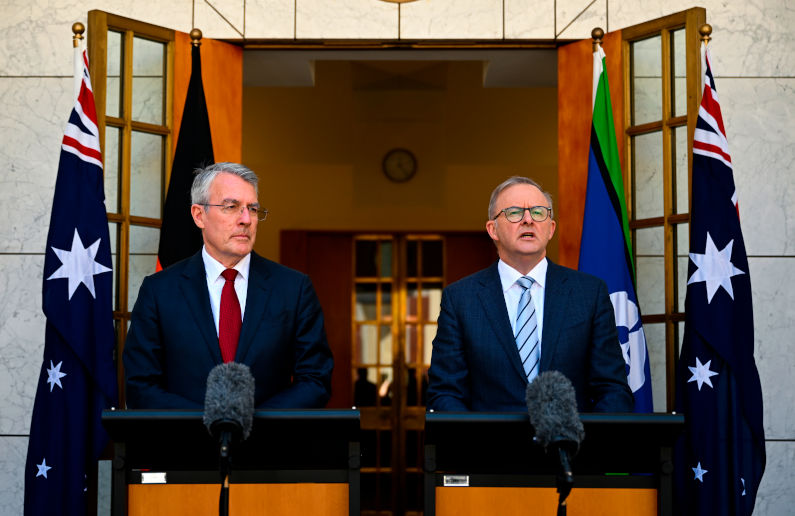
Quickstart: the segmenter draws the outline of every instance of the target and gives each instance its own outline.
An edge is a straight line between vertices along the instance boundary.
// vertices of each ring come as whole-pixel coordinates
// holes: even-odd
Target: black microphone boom
[[[538,375],[528,386],[526,392],[526,399],[530,421],[535,431],[535,440],[548,451],[551,447],[558,457],[560,464],[560,473],[557,478],[557,486],[559,494],[559,505],[558,514],[565,514],[565,500],[573,486],[573,474],[571,466],[571,459],[577,452],[584,436],[584,429],[578,414],[574,387],[566,376],[557,371],[547,371]]]
[[[212,436],[219,440],[219,466],[222,485],[219,498],[219,515],[223,516],[228,515],[229,499],[229,475],[231,471],[231,448],[233,444],[245,439],[250,435],[253,422],[255,382],[248,366],[233,362],[216,365],[208,374],[203,421]]]

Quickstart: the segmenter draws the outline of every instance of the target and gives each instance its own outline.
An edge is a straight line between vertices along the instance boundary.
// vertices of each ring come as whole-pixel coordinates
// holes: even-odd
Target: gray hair
[[[537,183],[531,179],[521,176],[512,176],[503,182],[494,189],[491,195],[488,208],[488,220],[493,219],[497,214],[494,213],[496,206],[496,200],[501,193],[508,188],[515,185],[526,184],[538,188],[545,197],[548,203],[548,207],[550,208],[550,218],[553,218],[553,209],[552,211],[553,204],[551,195],[547,192]]]
[[[192,204],[205,204],[209,203],[209,190],[213,181],[219,173],[228,173],[239,177],[253,186],[254,190],[258,195],[258,177],[253,171],[241,164],[226,162],[222,162],[213,164],[203,168],[200,167],[194,170],[195,176],[191,189],[191,200]]]

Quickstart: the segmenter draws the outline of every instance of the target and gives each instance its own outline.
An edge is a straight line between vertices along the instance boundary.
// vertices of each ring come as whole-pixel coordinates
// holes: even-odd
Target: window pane
[[[120,213],[119,191],[120,163],[120,150],[119,141],[121,130],[118,128],[106,126],[105,135],[104,176],[104,187],[106,199],[106,211],[114,213]]]
[[[416,324],[407,324],[405,327],[405,351],[404,349],[406,363],[413,363],[417,361],[418,355],[418,330]]]
[[[655,412],[667,412],[666,391],[666,363],[665,340],[665,323],[658,323],[656,324],[644,324],[644,333],[646,338],[650,369],[651,373],[653,404]]]
[[[377,286],[374,284],[357,284],[355,287],[356,292],[355,309],[355,321],[371,321],[376,320],[377,315],[376,298]]]
[[[409,240],[406,244],[406,277],[416,277],[418,274],[418,242],[415,240]]]
[[[117,32],[108,31],[107,36],[107,71],[106,94],[106,115],[113,117],[121,117],[121,74],[122,52],[122,34]]]
[[[674,188],[674,213],[687,213],[689,209],[688,165],[687,126],[673,128],[672,143],[672,152]]]
[[[440,311],[441,294],[443,289],[441,283],[429,283],[424,285],[422,298],[423,306],[423,320],[426,321],[436,322],[438,318]]]
[[[443,274],[443,248],[441,240],[434,240],[430,241],[422,241],[422,275],[425,277],[441,277]]]
[[[686,294],[688,265],[689,259],[688,255],[689,243],[689,223],[685,223],[674,226],[676,247],[675,249],[676,261],[676,272],[677,276],[675,285],[677,289],[676,295],[677,303],[676,311],[684,312],[685,308],[685,298]]]
[[[108,223],[110,242],[110,247],[112,266],[113,281],[112,282],[112,304],[113,310],[119,310],[119,303],[117,297],[117,290],[119,278],[118,261],[118,243],[119,223]]]
[[[419,302],[418,295],[418,289],[417,284],[413,282],[406,283],[406,316],[409,318],[416,318],[418,313],[418,306]]]
[[[662,119],[661,44],[661,36],[657,36],[644,40],[631,43],[632,67],[632,125],[637,125]]]
[[[385,320],[391,320],[392,312],[392,308],[391,283],[383,283],[380,285],[381,289],[381,318]]]
[[[164,73],[165,51],[165,44],[141,38],[135,37],[133,41],[133,58],[132,119],[138,121],[160,125],[164,124],[164,102],[165,80]]]
[[[686,49],[685,28],[671,32],[671,69],[673,73],[672,82],[672,110],[673,116],[687,115],[686,69]]]
[[[664,313],[665,285],[664,270],[663,227],[635,229],[637,279],[639,303],[642,315],[647,315]]]
[[[356,268],[356,276],[360,278],[365,277],[373,277],[377,276],[377,265],[376,261],[377,245],[377,241],[367,240],[358,240],[355,244]]]
[[[391,327],[383,324],[380,328],[380,365],[391,365],[393,360]]]
[[[144,277],[154,273],[156,268],[157,253],[159,241],[159,229],[155,228],[138,226],[130,226],[130,238],[129,247],[130,251],[128,277],[128,309],[131,310],[137,297],[139,289]]]
[[[429,367],[430,363],[433,339],[435,338],[437,331],[437,325],[433,324],[428,324],[423,327],[423,364]]]
[[[159,135],[132,131],[131,143],[130,213],[134,215],[156,218],[161,218],[163,170],[164,160],[164,138]]]
[[[392,277],[392,241],[382,241],[380,247],[381,256],[380,257],[380,275],[384,278]]]
[[[377,386],[376,388],[377,373],[376,368],[366,368],[362,367],[357,369],[357,378],[354,384],[354,405],[358,407],[373,406],[376,404],[376,400]]]
[[[660,131],[632,137],[632,155],[634,192],[633,199],[633,219],[639,219],[663,216],[663,182],[662,137]]]
[[[377,332],[377,326],[373,325],[360,325],[357,330],[356,339],[356,353],[355,358],[358,363],[365,364],[373,364],[377,363],[377,341],[378,337]]]

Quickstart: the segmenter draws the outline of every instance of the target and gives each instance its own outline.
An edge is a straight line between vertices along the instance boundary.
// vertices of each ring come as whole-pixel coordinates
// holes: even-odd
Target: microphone
[[[230,447],[233,441],[245,440],[250,434],[253,422],[255,382],[248,366],[234,362],[230,362],[217,365],[208,373],[203,422],[212,436],[218,438],[221,446],[220,451],[222,459],[228,458]]]
[[[584,429],[578,414],[574,387],[566,376],[558,371],[547,371],[538,375],[528,386],[526,392],[526,399],[530,421],[535,430],[535,440],[548,451],[551,447],[558,455],[560,466],[559,474],[557,478],[557,488],[559,495],[559,514],[565,513],[565,500],[573,486],[573,475],[570,460],[577,452],[584,436]]]

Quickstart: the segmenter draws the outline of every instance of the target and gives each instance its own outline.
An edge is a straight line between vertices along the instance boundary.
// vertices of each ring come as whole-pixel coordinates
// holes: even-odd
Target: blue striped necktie
[[[539,367],[540,353],[537,323],[535,306],[532,300],[530,289],[534,281],[531,277],[523,276],[517,280],[517,284],[523,289],[518,305],[516,325],[516,343],[527,379],[531,381],[537,376]]]

